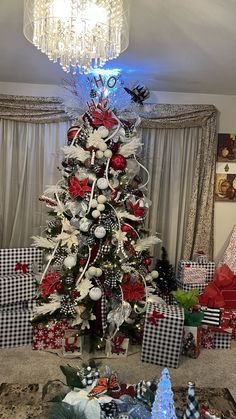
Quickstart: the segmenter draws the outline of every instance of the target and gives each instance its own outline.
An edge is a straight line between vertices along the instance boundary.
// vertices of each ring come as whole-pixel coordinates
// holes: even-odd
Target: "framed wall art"
[[[235,174],[229,173],[216,173],[215,194],[215,200],[218,201],[232,202],[236,202],[236,172]]]
[[[236,134],[227,134],[221,133],[223,134],[218,134],[218,140],[217,157],[217,161],[220,162],[236,162]]]

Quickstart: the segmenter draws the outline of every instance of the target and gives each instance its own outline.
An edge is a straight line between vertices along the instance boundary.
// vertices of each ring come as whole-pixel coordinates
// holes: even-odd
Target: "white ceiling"
[[[129,79],[145,84],[150,90],[226,94],[236,94],[236,0],[130,0],[131,5],[130,34],[129,48],[117,59],[107,64],[105,68],[122,68]],[[23,6],[24,0],[0,0],[0,81],[45,84],[60,84],[65,75],[58,64],[51,63],[46,56],[39,51],[23,37]]]

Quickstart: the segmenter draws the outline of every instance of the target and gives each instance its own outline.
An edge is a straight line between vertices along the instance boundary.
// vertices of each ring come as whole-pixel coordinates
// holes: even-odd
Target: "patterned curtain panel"
[[[0,119],[4,119],[24,122],[39,123],[64,122],[68,121],[70,119],[68,114],[66,113],[62,98],[50,97],[42,97],[24,96],[4,95],[0,95]]]
[[[190,193],[183,191],[185,179],[178,165],[179,176],[183,176],[183,182],[179,184],[179,191],[177,201],[179,206],[180,193],[184,199],[182,203],[182,209],[185,213],[185,218],[179,218],[179,223],[176,223],[175,235],[172,238],[177,249],[176,254],[172,253],[172,260],[175,264],[177,258],[191,259],[193,255],[198,249],[203,249],[212,259],[213,255],[214,213],[214,191],[215,167],[217,143],[216,134],[217,112],[216,108],[212,105],[145,105],[141,114],[142,120],[141,126],[147,142],[150,135],[151,130],[157,131],[155,137],[155,142],[158,142],[165,130],[169,131],[168,135],[166,131],[166,138],[174,134],[176,129],[176,141],[181,145],[185,135],[185,146],[178,147],[173,141],[173,146],[175,146],[176,153],[184,152],[187,167],[192,159],[191,167],[186,168],[185,172],[191,178]],[[158,167],[158,155],[152,151],[152,160],[146,161],[152,173],[151,176],[158,177],[157,173]],[[154,214],[152,210],[152,219],[149,219],[149,228],[154,232],[154,226],[158,227],[158,209]],[[166,238],[168,243],[171,243],[171,226],[173,219],[166,219]],[[195,128],[196,142],[193,141],[192,154],[188,155],[193,138],[191,133],[187,133],[186,128]],[[155,202],[158,197],[158,190],[149,197],[153,202],[154,206],[159,207]],[[167,192],[170,185],[170,176],[167,176],[167,184],[161,187]],[[171,147],[166,139],[166,153],[171,153]],[[171,165],[181,164],[182,160],[178,163],[173,157]],[[175,206],[175,202],[168,197],[170,205]],[[162,205],[168,215],[168,209],[163,201]],[[179,129],[183,129],[182,136],[182,140],[179,135]],[[173,171],[173,165],[168,168]],[[154,183],[158,188],[156,178]],[[150,143],[150,148],[155,146]],[[148,151],[148,142],[146,145]],[[169,222],[169,229],[167,225]]]

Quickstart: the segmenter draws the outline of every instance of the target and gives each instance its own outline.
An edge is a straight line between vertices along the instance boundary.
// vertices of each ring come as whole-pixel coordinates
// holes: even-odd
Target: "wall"
[[[224,133],[236,133],[236,96],[190,93],[162,92],[152,92],[149,102],[154,103],[185,104],[211,104],[215,105],[219,112],[219,132]],[[216,202],[215,205],[215,242],[214,257],[216,261],[220,258],[225,247],[231,231],[236,222],[236,203]],[[30,95],[35,96],[63,96],[66,92],[60,86],[52,85],[44,85],[12,83],[8,83],[0,82],[0,94]]]

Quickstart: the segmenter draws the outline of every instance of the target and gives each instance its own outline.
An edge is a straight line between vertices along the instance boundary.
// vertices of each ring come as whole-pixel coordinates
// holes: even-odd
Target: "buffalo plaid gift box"
[[[32,349],[36,350],[55,349],[60,349],[63,347],[65,339],[65,333],[67,329],[72,329],[71,325],[71,321],[68,319],[63,319],[61,320],[52,320],[47,323],[40,323],[34,326],[33,327],[33,332]]]
[[[199,294],[203,293],[204,290],[208,284],[206,283],[202,284],[204,283],[193,284],[193,283],[186,284],[182,282],[177,279],[177,281],[176,281],[178,289],[180,289],[184,291],[190,291],[194,289],[198,289],[199,290]]]
[[[180,260],[178,264],[178,280],[180,283],[187,284],[203,284],[207,283],[211,281],[213,277],[215,269],[215,262],[199,263],[191,261],[186,261]]]
[[[149,303],[148,302],[147,307],[143,338],[141,356],[141,361],[171,367],[177,368],[179,363],[179,358],[181,350],[184,321],[184,309],[178,305],[168,306]]]

